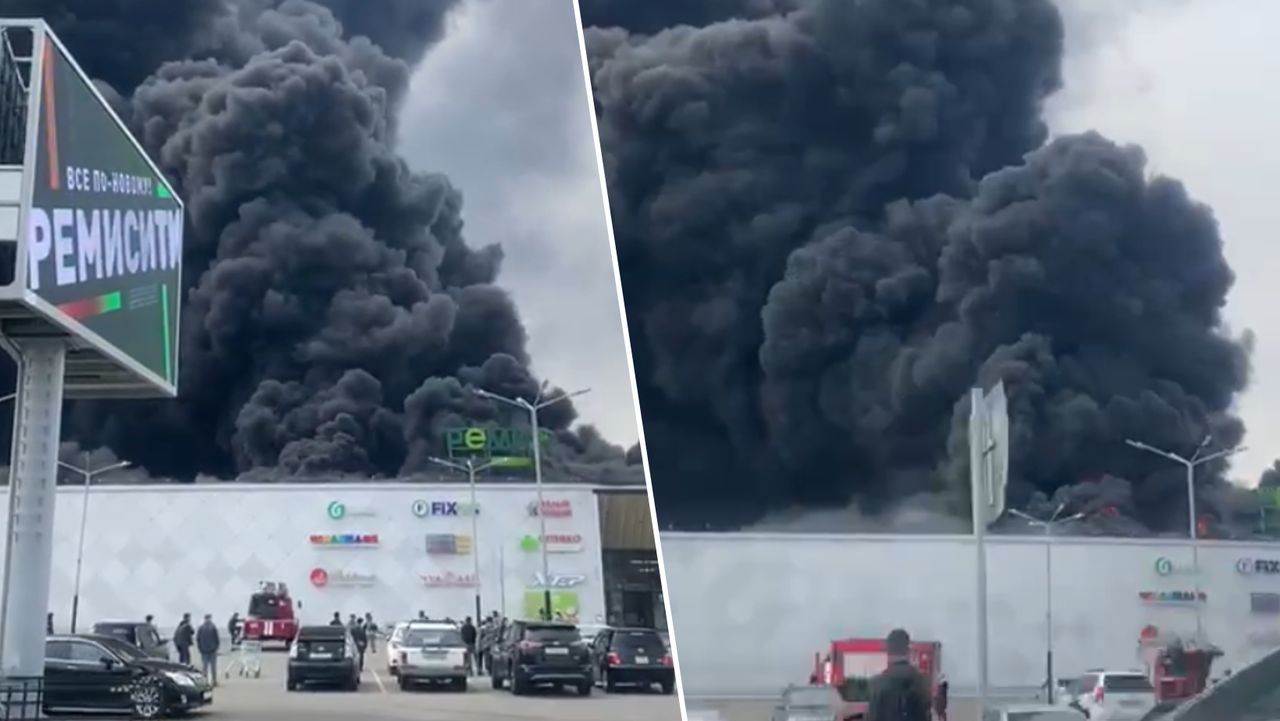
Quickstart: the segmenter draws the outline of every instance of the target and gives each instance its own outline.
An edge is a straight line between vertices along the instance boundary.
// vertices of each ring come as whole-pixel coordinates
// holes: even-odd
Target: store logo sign
[[[471,553],[473,544],[472,538],[468,535],[444,534],[428,534],[426,538],[426,553],[433,555],[465,555]]]
[[[1280,615],[1280,594],[1274,593],[1251,593],[1250,598],[1251,612],[1255,614]]]
[[[1167,557],[1161,557],[1156,559],[1154,566],[1156,574],[1163,577],[1174,575],[1194,575],[1195,572],[1193,567],[1189,565],[1174,561]]]
[[[1244,575],[1280,575],[1280,560],[1242,558],[1237,561],[1236,568],[1238,572]]]
[[[551,574],[549,584],[547,578],[541,573],[537,573],[533,575],[530,587],[535,588],[549,588],[558,589],[575,587],[585,583],[587,577],[582,574]]]
[[[376,576],[372,574],[365,574],[343,570],[330,571],[317,567],[312,570],[309,576],[312,585],[318,588],[323,588],[331,585],[336,586],[370,586],[376,584]]]
[[[452,501],[428,501],[419,499],[413,502],[411,508],[412,513],[419,518],[434,517],[451,517],[479,515],[479,505]]]
[[[358,508],[348,507],[344,502],[334,500],[328,503],[326,509],[326,513],[328,517],[334,520],[340,520],[351,517],[372,517],[377,515],[373,509],[367,508]]]
[[[537,517],[540,515],[547,518],[565,518],[572,517],[572,506],[570,500],[565,499],[561,500],[544,500],[541,505],[541,512],[539,509],[539,505],[536,500],[531,502],[527,505],[527,512],[530,517]]]
[[[1139,593],[1139,598],[1145,603],[1153,605],[1193,605],[1197,603],[1203,603],[1207,601],[1207,596],[1204,592],[1184,591],[1144,591]]]
[[[583,550],[583,537],[578,534],[546,534],[540,542],[536,536],[528,535],[524,536],[520,542],[521,549],[527,552],[534,552],[544,545],[547,553],[566,553],[579,552]]]
[[[434,588],[475,588],[479,586],[479,578],[473,574],[457,574],[450,572],[442,574],[421,574],[424,586]]]
[[[315,547],[326,548],[376,548],[379,544],[379,534],[314,534],[309,537],[310,544]]]

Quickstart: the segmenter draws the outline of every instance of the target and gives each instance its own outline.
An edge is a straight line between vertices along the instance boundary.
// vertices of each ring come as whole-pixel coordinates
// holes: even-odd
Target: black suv
[[[495,650],[492,674],[492,686],[500,690],[509,680],[513,694],[521,695],[529,692],[533,686],[541,684],[554,684],[561,687],[574,685],[582,696],[590,695],[593,686],[590,648],[583,642],[576,626],[568,623],[514,621],[506,629]]]
[[[640,628],[606,628],[598,633],[592,646],[593,666],[595,678],[603,682],[608,691],[614,691],[620,685],[634,685],[648,688],[656,683],[666,695],[673,692],[675,679],[673,665],[666,645],[657,630]]]
[[[309,683],[335,684],[348,691],[359,690],[361,671],[358,650],[348,629],[344,626],[320,626],[303,626],[292,644],[288,663],[286,687],[291,692]]]
[[[194,668],[149,656],[139,649],[114,637],[87,635],[51,635],[46,641],[44,708],[49,715],[72,712],[131,713],[135,718],[152,719],[188,712],[212,703],[212,690],[208,679]]]
[[[168,660],[170,656],[168,648],[168,641],[160,636],[154,625],[146,622],[101,622],[94,625],[93,630],[93,635],[113,637],[137,647],[149,656]]]

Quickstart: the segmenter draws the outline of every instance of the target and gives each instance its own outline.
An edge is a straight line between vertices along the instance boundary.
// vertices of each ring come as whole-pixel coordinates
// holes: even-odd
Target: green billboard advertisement
[[[512,468],[532,467],[532,435],[530,429],[522,428],[487,427],[446,428],[444,436],[448,457],[468,456],[489,459],[495,465]],[[541,447],[545,448],[550,441],[551,433],[544,429],[540,429]]]
[[[552,591],[551,595],[553,620],[562,620],[570,622],[577,622],[579,614],[579,598],[577,592],[565,591]],[[524,619],[529,620],[541,619],[543,612],[545,599],[543,591],[525,591],[523,598],[522,610]]]
[[[37,111],[34,177],[27,217],[27,239],[21,256],[28,302],[74,335],[80,335],[103,354],[168,395],[176,392],[184,208],[171,187],[125,127],[118,121],[62,47],[48,35],[38,64],[39,82],[33,85]]]

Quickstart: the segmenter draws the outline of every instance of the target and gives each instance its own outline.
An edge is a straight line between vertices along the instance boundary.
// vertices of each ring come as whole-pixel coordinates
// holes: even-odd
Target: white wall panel
[[[261,580],[285,581],[303,606],[303,622],[326,622],[332,613],[372,613],[381,621],[410,617],[422,609],[433,616],[461,617],[474,614],[474,591],[469,588],[426,588],[419,574],[472,574],[472,556],[427,555],[427,533],[471,535],[469,517],[419,518],[410,511],[415,499],[466,502],[466,485],[288,485],[211,484],[186,486],[106,486],[94,488],[90,499],[81,594],[81,624],[110,619],[138,619],[151,612],[165,630],[186,610],[197,617],[209,611],[221,627],[234,610],[244,615],[249,595]],[[500,594],[505,595],[506,612],[516,617],[540,567],[540,554],[522,551],[519,542],[524,535],[538,535],[538,523],[526,507],[536,498],[533,485],[480,487],[476,497],[481,508],[477,544],[484,611],[502,610]],[[576,589],[584,622],[605,614],[598,507],[590,487],[544,486],[545,499],[571,501],[572,518],[547,518],[548,534],[580,534],[583,539],[581,552],[549,554],[552,574],[584,574],[588,579]],[[50,605],[59,631],[69,624],[82,497],[81,488],[59,489]],[[316,549],[309,542],[309,535],[321,533],[378,533],[381,543],[377,549]],[[316,588],[307,580],[315,567],[377,575],[374,586]],[[325,511],[330,501],[375,509],[376,517],[331,520]],[[7,493],[0,498],[7,509]]]
[[[807,680],[814,653],[837,637],[883,637],[892,627],[903,626],[917,639],[942,641],[944,668],[958,693],[976,685],[974,548],[969,538],[949,536],[820,536],[785,534],[661,534],[681,671],[686,692],[693,696],[774,695],[785,683]],[[1161,555],[1189,565],[1190,552],[1186,542],[1116,539],[1058,539],[1053,546],[1054,636],[1058,674],[1076,674],[1091,666],[1141,667],[1137,637],[1147,623],[1187,636],[1195,630],[1195,611],[1188,607],[1151,606],[1138,599],[1141,591],[1194,590],[1194,579],[1188,575],[1158,576],[1153,565]],[[994,687],[1018,692],[1039,685],[1044,677],[1045,625],[1045,546],[1040,538],[989,538],[990,679]],[[1280,593],[1280,574],[1242,574],[1236,568],[1239,558],[1280,559],[1280,546],[1204,542],[1201,547],[1202,587],[1208,597],[1202,613],[1208,636],[1227,653],[1215,669],[1238,668],[1271,648],[1250,638],[1262,632],[1280,633],[1280,616],[1250,613],[1251,592]]]

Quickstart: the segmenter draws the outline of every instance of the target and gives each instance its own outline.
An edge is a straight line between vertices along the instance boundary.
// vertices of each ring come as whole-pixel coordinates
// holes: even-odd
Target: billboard
[[[183,206],[170,185],[51,33],[44,36],[34,92],[34,154],[28,152],[29,193],[25,216],[26,240],[20,246],[18,273],[25,301],[56,325],[84,340],[147,387],[169,396],[176,393],[183,240]]]

